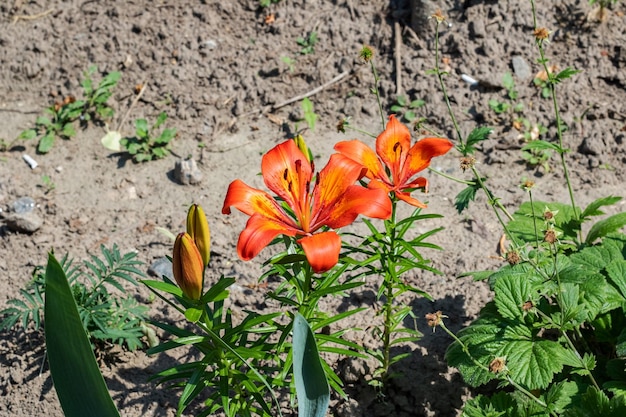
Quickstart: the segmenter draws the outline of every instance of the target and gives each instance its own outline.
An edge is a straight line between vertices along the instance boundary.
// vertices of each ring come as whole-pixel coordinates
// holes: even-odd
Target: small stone
[[[15,213],[19,214],[23,214],[27,213],[32,212],[35,206],[35,201],[30,197],[21,197],[12,203],[12,209]]]
[[[33,233],[39,229],[43,224],[43,220],[36,214],[32,212],[26,213],[12,213],[7,216],[4,220],[8,228],[13,231],[21,233]]]
[[[165,275],[168,279],[174,280],[171,260],[165,257],[163,257],[156,260],[152,263],[148,269],[148,274],[160,278]]]
[[[486,38],[485,24],[483,20],[479,19],[478,19],[470,22],[469,21],[468,27],[470,34],[470,35],[473,39],[480,38]]]
[[[192,185],[200,183],[202,180],[202,173],[198,168],[196,163],[194,159],[190,159],[184,160],[180,159],[175,163],[174,176],[176,181],[183,185]]]
[[[519,56],[512,56],[512,65],[514,73],[517,78],[521,80],[525,80],[531,77],[531,69],[528,63],[523,57]]]

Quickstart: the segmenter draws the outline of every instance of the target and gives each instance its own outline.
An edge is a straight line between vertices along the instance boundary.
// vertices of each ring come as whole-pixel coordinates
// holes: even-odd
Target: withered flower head
[[[549,38],[550,32],[547,28],[536,28],[533,32],[534,37],[538,40],[545,40]]]
[[[346,129],[345,128],[349,123],[347,119],[343,118],[339,120],[336,127],[338,133],[346,133]]]
[[[476,163],[476,159],[472,156],[466,156],[460,158],[460,167],[464,173],[467,169],[471,169],[474,165]]]
[[[372,61],[370,60],[373,59],[374,54],[374,50],[371,46],[365,45],[364,45],[360,51],[359,54],[359,58],[363,59],[366,62]]]
[[[546,207],[543,214],[544,220],[549,223],[554,223],[555,218],[556,214],[557,216],[558,210],[550,210],[550,209]]]
[[[521,261],[521,257],[517,251],[508,251],[506,255],[506,259],[508,263],[512,266],[517,264]]]
[[[444,317],[441,311],[438,311],[434,313],[429,313],[424,316],[426,317],[428,326],[435,328],[436,327],[440,325],[443,317]]]
[[[496,374],[504,370],[506,366],[506,358],[504,357],[496,357],[489,365],[489,369],[492,373],[496,373]]]
[[[520,187],[525,191],[529,191],[535,186],[535,182],[531,180],[524,178],[523,177]]]
[[[526,301],[522,306],[522,310],[526,312],[530,311],[534,306],[533,302],[529,300],[530,301]]]
[[[441,23],[445,21],[446,19],[447,18],[443,15],[441,10],[439,8],[434,14],[429,17],[437,20],[438,23]]]
[[[557,234],[555,230],[551,229],[547,230],[546,229],[544,236],[544,241],[551,244],[555,243],[557,240]]]

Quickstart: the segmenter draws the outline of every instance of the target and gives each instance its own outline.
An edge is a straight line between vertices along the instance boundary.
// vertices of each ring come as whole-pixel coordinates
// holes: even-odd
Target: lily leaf
[[[84,329],[65,273],[53,254],[49,254],[45,278],[46,283],[45,296],[45,337],[51,374],[58,397],[66,417],[80,417],[84,416],[103,417],[119,417],[120,415],[113,402],[99,369],[89,341]]]
[[[298,313],[295,314],[293,328],[293,361],[294,379],[296,386],[296,392],[298,401],[299,417],[323,417],[326,413],[329,404],[330,392],[328,383],[318,351],[314,335],[309,325],[304,317]]]

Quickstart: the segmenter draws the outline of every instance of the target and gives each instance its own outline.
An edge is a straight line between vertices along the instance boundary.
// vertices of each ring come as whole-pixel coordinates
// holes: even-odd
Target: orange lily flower
[[[426,208],[426,205],[410,195],[411,191],[418,189],[428,190],[428,182],[426,178],[422,177],[413,178],[416,174],[429,166],[432,158],[446,153],[454,146],[449,140],[441,138],[424,138],[411,146],[411,136],[408,128],[397,120],[395,116],[391,114],[385,130],[376,138],[376,152],[362,142],[355,140],[339,142],[335,146],[335,150],[359,164],[367,169],[366,177],[370,179],[368,186],[371,189],[383,189],[388,193],[393,192],[397,198],[419,208]]]
[[[265,184],[284,204],[280,203],[265,191],[253,188],[238,180],[233,181],[229,186],[222,210],[222,214],[231,214],[231,206],[250,216],[245,228],[240,235],[237,248],[240,259],[251,260],[276,237],[281,234],[299,238],[297,242],[301,245],[308,261],[315,273],[326,272],[337,263],[341,247],[341,239],[333,229],[343,227],[353,222],[360,213],[369,217],[385,219],[391,215],[391,204],[384,190],[369,189],[354,184],[362,175],[363,168],[348,158],[338,154],[332,155],[327,165],[318,173],[311,191],[314,170],[313,165],[292,139],[272,148],[262,159],[262,173]]]

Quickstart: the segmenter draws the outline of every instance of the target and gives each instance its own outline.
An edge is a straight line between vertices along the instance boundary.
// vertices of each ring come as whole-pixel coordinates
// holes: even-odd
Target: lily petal
[[[332,154],[328,163],[318,174],[318,182],[315,186],[313,193],[313,201],[312,213],[315,216],[311,225],[311,230],[304,230],[308,232],[312,232],[322,225],[325,224],[328,218],[333,217],[330,213],[334,211],[337,205],[337,201],[344,198],[347,190],[354,185],[357,180],[361,177],[361,173],[363,169],[362,165],[340,154]]]
[[[260,253],[275,237],[282,234],[290,236],[295,236],[298,230],[282,222],[270,219],[258,214],[254,214],[249,219],[244,230],[240,234],[237,247],[239,257],[243,260],[250,260]]]
[[[223,214],[231,214],[231,206],[250,216],[255,214],[259,214],[267,218],[286,223],[295,227],[292,219],[284,213],[282,209],[274,199],[266,192],[251,187],[238,179],[230,183],[225,199],[222,210]]]
[[[335,231],[329,231],[307,236],[298,240],[304,251],[307,259],[312,268],[315,273],[321,273],[327,271],[337,264],[341,247],[341,238]]]
[[[410,180],[415,174],[427,168],[430,164],[432,158],[443,155],[449,151],[453,146],[452,142],[443,138],[434,138],[425,138],[415,143],[410,149],[407,156],[407,160],[403,168],[400,180],[400,184],[403,184]]]
[[[392,208],[391,201],[385,188],[375,189],[371,189],[356,185],[351,186],[333,206],[329,212],[325,224],[332,228],[340,228],[352,223],[356,219],[359,214],[372,218],[387,219],[391,216]]]
[[[360,141],[356,140],[338,142],[334,147],[336,151],[366,168],[367,170],[366,176],[371,179],[376,178],[383,178],[388,181],[387,175],[384,171],[383,167],[375,152],[371,148]]]
[[[298,219],[301,219],[303,211],[307,208],[307,195],[309,191],[309,187],[313,172],[312,167],[308,159],[297,146],[294,140],[288,140],[274,147],[263,156],[261,165],[262,173],[266,186],[284,200],[294,211]]]
[[[396,191],[395,194],[398,199],[403,201],[415,207],[420,208],[427,208],[427,205],[416,199],[412,197],[411,197],[410,193]]]
[[[390,169],[392,178],[394,184],[399,184],[401,170],[408,153],[411,146],[411,139],[410,132],[407,127],[398,121],[394,115],[390,115],[386,128],[376,139],[376,152],[386,166]]]

